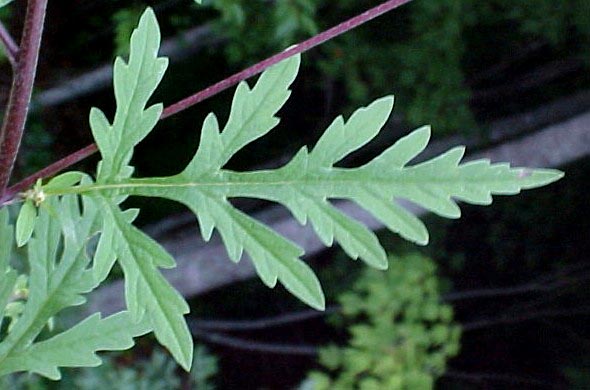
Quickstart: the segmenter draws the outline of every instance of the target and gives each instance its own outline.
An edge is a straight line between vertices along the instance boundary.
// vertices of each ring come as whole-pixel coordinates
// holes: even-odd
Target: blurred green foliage
[[[427,389],[432,388],[437,378],[445,372],[447,360],[459,352],[460,327],[454,323],[452,307],[441,302],[435,262],[418,254],[409,254],[402,257],[390,259],[390,269],[386,272],[367,270],[354,286],[353,291],[341,295],[342,314],[352,337],[346,347],[331,346],[323,348],[320,353],[320,362],[325,368],[324,372],[311,372],[302,389]]]

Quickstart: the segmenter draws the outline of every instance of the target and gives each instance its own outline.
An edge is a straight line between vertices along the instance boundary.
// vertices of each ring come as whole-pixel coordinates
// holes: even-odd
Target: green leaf
[[[129,176],[133,170],[127,166],[133,151],[133,147],[145,137],[154,127],[162,112],[162,105],[158,104],[145,108],[149,99],[160,82],[168,65],[168,60],[157,56],[161,38],[157,21],[152,8],[147,8],[141,18],[138,26],[131,36],[129,61],[125,63],[119,56],[115,61],[114,68],[114,86],[117,108],[114,120],[111,125],[103,112],[96,108],[92,109],[90,113],[90,121],[92,132],[102,155],[97,181],[110,180]]]
[[[167,347],[181,366],[189,371],[193,354],[192,338],[183,317],[190,310],[182,297],[163,277],[158,268],[170,268],[175,266],[174,260],[154,241],[132,225],[130,219],[116,206],[123,199],[115,195],[115,199],[102,196],[96,198],[103,209],[101,235],[94,260],[93,273],[95,282],[99,283],[107,277],[115,261],[120,263],[125,274],[126,296],[127,305],[133,317],[137,320],[142,317],[152,326],[156,337],[161,344]],[[112,126],[100,109],[92,108],[90,115],[90,125],[102,157],[96,178],[98,183],[120,181],[129,176],[133,170],[128,165],[134,146],[151,131],[160,117],[163,105],[159,104],[146,108],[148,101],[162,78],[168,63],[167,59],[158,57],[160,38],[158,23],[152,10],[147,8],[131,38],[129,60],[126,64],[120,57],[115,61],[114,74],[114,84],[117,107]]]
[[[16,223],[16,241],[18,246],[21,247],[27,243],[31,236],[33,232],[35,226],[35,222],[37,217],[37,212],[36,208],[31,200],[26,200],[22,206],[19,213]]]
[[[70,171],[59,175],[51,179],[43,188],[48,189],[65,188],[73,186],[78,183],[86,176],[84,173],[75,171]]]
[[[279,281],[290,291],[312,307],[322,310],[325,306],[325,299],[318,280],[312,270],[299,258],[304,253],[299,247],[231,206],[224,197],[212,196],[199,191],[194,193],[179,192],[172,190],[169,195],[174,199],[176,194],[180,196],[179,200],[186,204],[199,216],[204,237],[209,240],[214,225],[220,230],[231,259],[236,261],[240,259],[244,250],[249,254],[259,275],[265,284],[272,288]],[[266,71],[260,78],[255,88],[250,89],[244,81],[238,86],[228,121],[223,133],[219,134],[217,118],[212,114],[206,118],[201,144],[193,160],[178,178],[183,181],[192,180],[196,177],[216,175],[220,168],[238,151],[246,145],[270,131],[279,121],[275,114],[287,100],[290,94],[289,87],[295,78],[300,65],[300,57],[296,56]],[[367,235],[374,236],[359,224],[354,232],[363,238]],[[377,244],[373,249],[381,254],[383,249]],[[325,207],[318,205],[317,209],[321,212],[326,212]],[[188,201],[184,196],[196,196]],[[340,221],[350,227],[348,221]]]
[[[4,361],[0,367],[0,375],[21,371],[34,372],[52,379],[57,380],[61,378],[59,367],[94,367],[100,365],[101,361],[96,355],[96,351],[113,351],[129,349],[134,343],[133,338],[147,333],[151,330],[145,324],[133,322],[131,316],[128,312],[121,312],[103,319],[98,312],[69,329],[46,340],[34,344],[25,350],[16,352]]]
[[[345,199],[357,203],[383,222],[389,229],[414,242],[424,245],[428,240],[427,230],[420,221],[397,204],[397,199],[407,199],[442,216],[453,218],[460,216],[459,200],[475,204],[490,204],[492,194],[514,194],[523,189],[545,185],[560,178],[563,173],[553,170],[512,169],[508,164],[492,164],[485,160],[461,164],[464,148],[455,148],[431,160],[415,165],[408,165],[427,145],[430,135],[429,127],[422,128],[403,138],[372,161],[360,167],[342,168],[334,165],[375,138],[389,117],[393,106],[393,97],[385,97],[356,112],[346,121],[341,117],[336,118],[312,150],[303,147],[289,163],[279,169],[250,172],[237,172],[224,169],[225,164],[245,146],[266,134],[280,122],[275,115],[287,100],[300,64],[300,56],[294,56],[266,70],[252,89],[246,82],[240,83],[235,93],[227,123],[222,130],[214,113],[207,116],[202,127],[200,144],[192,160],[182,172],[170,177],[133,179],[129,163],[135,146],[153,129],[161,112],[161,104],[145,108],[165,69],[168,61],[157,57],[160,35],[153,11],[148,9],[141,18],[138,29],[132,35],[129,62],[116,61],[114,80],[117,109],[112,125],[101,111],[93,109],[90,116],[92,130],[102,156],[95,184],[83,183],[64,192],[91,195],[100,205],[102,230],[92,271],[94,284],[104,280],[115,262],[119,261],[125,274],[126,301],[134,321],[143,318],[150,323],[158,340],[169,349],[177,361],[186,368],[190,367],[192,341],[183,317],[189,306],[161,275],[159,268],[172,268],[175,262],[160,246],[132,225],[130,219],[117,206],[126,196],[134,195],[165,198],[183,203],[196,214],[203,237],[209,241],[215,228],[219,232],[231,259],[238,262],[244,253],[250,257],[259,276],[266,285],[273,288],[278,281],[303,301],[319,310],[325,307],[325,299],[317,277],[301,258],[303,252],[300,247],[232,206],[229,200],[236,197],[247,197],[275,201],[287,207],[303,225],[309,221],[323,242],[329,246],[336,240],[350,256],[382,270],[388,266],[385,253],[373,232],[332,205],[329,200]],[[45,187],[47,195],[60,194],[60,189]]]
[[[1,8],[11,3],[14,0],[0,0],[0,8]]]
[[[423,223],[396,203],[397,199],[407,199],[444,217],[455,218],[460,217],[459,200],[474,204],[490,204],[493,194],[516,194],[522,189],[538,187],[559,179],[562,175],[560,171],[510,168],[509,164],[495,164],[482,160],[460,164],[465,149],[458,147],[428,161],[414,165],[408,165],[427,146],[430,136],[430,127],[424,127],[401,139],[369,163],[357,168],[341,168],[334,165],[373,139],[387,121],[393,106],[393,97],[385,97],[356,112],[346,121],[340,116],[330,125],[311,152],[303,147],[289,163],[279,169],[250,172],[238,172],[222,169],[231,157],[249,143],[269,132],[280,121],[275,116],[290,94],[289,87],[296,77],[300,58],[296,56],[266,70],[252,89],[244,82],[239,85],[235,93],[228,121],[222,132],[215,114],[208,115],[204,121],[199,148],[188,166],[178,175],[161,178],[121,179],[117,182],[105,180],[87,188],[78,188],[80,192],[98,192],[105,196],[133,195],[162,197],[183,203],[197,215],[203,237],[208,241],[214,229],[219,231],[231,259],[238,262],[244,252],[249,255],[262,281],[271,288],[279,281],[290,291],[312,307],[323,308],[324,300],[320,285],[312,271],[299,257],[304,254],[298,246],[233,207],[228,200],[233,197],[258,198],[277,202],[286,206],[301,223],[310,221],[321,240],[329,247],[336,240],[351,258],[360,258],[371,266],[382,269],[387,267],[386,256],[374,233],[333,206],[328,199],[346,199],[355,202],[379,219],[391,230],[412,241],[424,245],[428,240],[428,233]]]
[[[191,367],[193,348],[192,337],[183,316],[189,312],[189,307],[183,298],[165,279],[158,268],[171,268],[175,266],[175,261],[159,244],[129,223],[128,218],[115,206],[105,199],[101,199],[103,207],[104,229],[108,229],[108,243],[112,252],[122,266],[125,276],[125,292],[127,305],[134,319],[138,320],[143,316],[145,321],[150,324],[158,341],[168,348],[178,363],[188,371]],[[95,261],[95,267],[102,266]]]
[[[77,195],[69,195],[61,198],[52,197],[46,200],[43,207],[39,209],[39,214],[34,232],[27,245],[27,254],[30,272],[29,281],[29,294],[24,306],[24,311],[13,329],[0,344],[0,372],[10,370],[12,359],[30,348],[50,319],[66,307],[79,305],[85,302],[83,295],[96,287],[92,274],[87,268],[90,260],[86,252],[86,240],[94,233],[93,228],[99,210],[91,198],[84,198],[81,206]],[[81,184],[88,184],[87,179]]]

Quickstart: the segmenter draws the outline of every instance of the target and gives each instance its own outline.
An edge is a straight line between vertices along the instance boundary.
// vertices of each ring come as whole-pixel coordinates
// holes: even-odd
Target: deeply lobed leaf
[[[208,240],[215,228],[219,231],[231,259],[238,262],[244,251],[248,254],[263,282],[272,288],[278,280],[291,292],[313,307],[323,309],[324,299],[320,285],[312,271],[300,258],[304,251],[296,245],[232,206],[228,199],[234,197],[247,197],[271,200],[285,205],[301,223],[311,222],[319,237],[328,247],[336,240],[352,259],[360,258],[370,265],[382,269],[387,267],[386,256],[374,233],[357,221],[344,214],[327,200],[332,199],[347,199],[357,203],[383,222],[389,229],[412,241],[423,245],[428,242],[428,233],[422,222],[396,203],[396,199],[407,199],[444,217],[457,218],[461,214],[456,200],[477,204],[490,204],[493,194],[515,194],[521,190],[547,184],[563,176],[559,171],[512,168],[507,164],[493,164],[485,160],[461,164],[465,149],[456,148],[428,161],[414,165],[408,165],[427,146],[430,136],[430,128],[424,127],[401,139],[369,163],[357,168],[340,168],[335,165],[348,155],[372,140],[386,123],[393,107],[393,97],[385,97],[356,112],[346,121],[340,116],[330,125],[311,152],[303,147],[289,163],[279,169],[250,172],[235,172],[223,168],[229,159],[244,146],[267,133],[280,121],[274,116],[289,96],[289,88],[299,68],[299,57],[296,56],[270,68],[260,78],[253,88],[242,82],[235,93],[228,122],[222,131],[214,114],[210,114],[204,121],[199,148],[188,166],[178,175],[162,178],[124,179],[117,182],[105,182],[77,190],[84,193],[98,192],[105,196],[124,195],[156,196],[182,202],[197,215],[203,237]]]
[[[141,18],[138,27],[131,35],[129,62],[125,63],[119,56],[115,61],[113,78],[117,108],[114,120],[111,125],[101,109],[93,108],[90,113],[90,122],[93,135],[102,155],[102,159],[98,174],[98,181],[105,180],[115,180],[120,177],[126,177],[131,174],[131,169],[127,166],[132,155],[133,147],[145,137],[153,128],[160,117],[163,108],[161,104],[156,104],[145,109],[149,99],[159,84],[168,66],[168,59],[157,57],[161,39],[158,24],[152,9],[148,8]]]
[[[312,307],[323,310],[325,301],[319,281],[309,266],[302,260],[303,249],[231,205],[229,198],[246,197],[275,201],[286,206],[303,225],[309,221],[327,247],[338,241],[349,256],[381,269],[387,268],[386,256],[374,233],[359,222],[342,213],[330,200],[345,199],[355,202],[403,237],[422,245],[428,242],[428,233],[421,221],[396,203],[397,199],[407,199],[444,217],[457,218],[461,213],[456,201],[478,204],[491,204],[493,194],[514,194],[523,189],[538,187],[559,179],[562,175],[560,171],[512,168],[507,164],[493,164],[485,160],[463,163],[464,148],[456,148],[428,161],[413,165],[409,164],[429,144],[430,128],[422,128],[401,139],[372,161],[360,167],[344,168],[336,166],[341,160],[373,139],[387,122],[393,107],[393,97],[385,97],[356,112],[346,121],[341,117],[336,118],[312,150],[303,147],[289,163],[279,169],[237,173],[223,168],[230,158],[245,146],[272,130],[279,122],[276,114],[290,96],[290,87],[298,72],[300,60],[297,55],[265,71],[252,89],[244,81],[237,87],[228,120],[222,131],[215,115],[211,114],[205,119],[197,152],[186,168],[175,176],[159,178],[130,178],[133,169],[128,165],[135,147],[154,127],[161,113],[161,105],[146,106],[165,70],[168,61],[157,56],[160,34],[154,14],[148,8],[132,36],[129,61],[116,59],[114,81],[117,109],[113,123],[109,122],[101,111],[93,109],[90,116],[91,127],[102,157],[98,170],[96,183],[84,183],[75,187],[45,186],[47,195],[70,193],[82,194],[100,206],[101,234],[91,272],[84,273],[95,286],[107,277],[115,261],[120,263],[125,274],[125,294],[131,320],[153,330],[157,338],[186,370],[191,365],[192,339],[183,318],[189,308],[184,300],[163,277],[159,269],[174,267],[174,261],[159,245],[131,224],[136,213],[122,210],[118,206],[127,195],[161,197],[183,203],[197,215],[202,236],[208,241],[215,229],[219,232],[231,259],[238,262],[245,252],[252,261],[261,280],[271,288],[279,281],[291,292]],[[35,286],[45,295],[52,288],[46,277],[52,271],[51,264],[37,264]],[[47,248],[36,248],[45,255],[51,255],[57,248],[50,243]],[[79,294],[66,298],[67,304],[78,304]],[[27,229],[22,229],[21,240],[27,240]],[[53,375],[53,367],[38,368]]]
[[[103,225],[105,230],[109,230],[108,243],[110,252],[116,257],[121,265],[125,275],[125,290],[127,305],[133,317],[137,320],[141,319],[153,329],[156,337],[161,344],[167,347],[175,358],[185,369],[190,370],[193,349],[192,338],[183,317],[189,311],[189,307],[183,298],[166,280],[157,268],[171,268],[175,266],[175,261],[159,244],[132,225],[118,207],[101,200],[104,207]]]
[[[90,267],[91,260],[85,247],[90,236],[95,235],[98,207],[92,198],[84,198],[81,205],[77,195],[68,195],[60,198],[54,197],[47,200],[38,211],[39,215],[27,247],[27,254],[30,272],[29,277],[28,294],[24,303],[24,311],[12,329],[0,343],[0,375],[21,371],[35,372],[53,379],[60,379],[59,367],[97,366],[101,361],[94,354],[99,350],[124,350],[133,345],[133,338],[147,332],[151,329],[140,321],[134,321],[128,313],[121,313],[102,320],[98,314],[90,317],[73,327],[43,341],[37,341],[38,336],[52,318],[64,308],[79,305],[85,302],[84,294],[94,289],[98,284]],[[0,267],[7,270],[0,282],[0,306],[2,310],[13,289],[17,273],[8,266],[9,250],[0,253]],[[3,248],[11,248],[14,228],[7,223],[7,212],[5,208],[0,213],[0,243]],[[75,183],[81,179],[78,173],[76,181],[62,176],[49,183],[46,188],[51,188],[60,182]],[[86,177],[81,184],[89,184]]]
[[[352,258],[360,258],[370,265],[382,269],[387,267],[386,256],[374,233],[330,204],[327,199],[347,199],[355,202],[378,218],[391,230],[412,241],[423,245],[428,242],[428,233],[421,221],[397,204],[394,199],[408,199],[444,217],[457,218],[461,214],[456,200],[477,204],[490,204],[492,194],[514,194],[523,189],[544,185],[560,178],[562,173],[552,170],[513,169],[507,164],[492,164],[484,160],[460,164],[465,149],[456,148],[434,159],[412,166],[407,165],[427,146],[431,129],[424,127],[403,138],[372,161],[358,168],[340,168],[333,165],[375,137],[387,120],[393,107],[393,98],[387,96],[356,112],[345,122],[340,116],[333,122],[310,153],[304,148],[284,167],[274,170],[251,172],[233,172],[221,167],[238,148],[266,133],[277,121],[272,115],[278,110],[275,97],[260,101],[256,99],[256,91],[263,90],[271,83],[273,88],[285,91],[293,80],[296,60],[292,59],[269,70],[267,77],[262,76],[251,92],[245,85],[237,88],[231,113],[256,112],[256,103],[261,116],[258,134],[247,125],[255,121],[250,114],[243,134],[238,142],[235,135],[243,133],[231,126],[231,116],[223,132],[219,132],[217,121],[213,115],[208,116],[203,126],[200,146],[193,160],[183,172],[173,177],[146,179],[130,179],[123,185],[98,186],[92,190],[107,191],[116,190],[126,194],[163,197],[184,203],[198,216],[202,235],[208,240],[215,227],[220,232],[231,259],[238,261],[244,250],[252,260],[259,275],[265,284],[272,287],[278,281],[305,302],[316,308],[323,307],[323,294],[315,276],[299,258],[304,253],[297,246],[233,207],[227,200],[232,197],[247,197],[271,200],[285,205],[302,224],[309,220],[324,243],[330,247],[335,239]],[[268,75],[282,75],[281,81]]]
[[[135,321],[141,320],[150,325],[158,341],[168,348],[180,365],[189,371],[193,354],[192,338],[183,317],[190,309],[180,294],[167,282],[158,269],[174,267],[175,263],[169,254],[150,238],[131,224],[132,219],[117,207],[124,197],[108,197],[97,193],[96,199],[104,211],[101,215],[102,232],[94,261],[93,275],[96,281],[103,281],[108,275],[115,261],[120,263],[125,275],[125,291],[127,305]],[[131,39],[129,60],[126,64],[121,58],[116,58],[114,70],[114,85],[117,108],[112,126],[100,110],[93,108],[90,115],[91,128],[102,156],[97,175],[97,183],[119,182],[131,175],[132,169],[128,164],[132,156],[134,146],[138,143],[153,129],[162,112],[162,104],[157,104],[146,108],[148,101],[160,82],[167,67],[168,60],[157,56],[161,38],[157,21],[152,10],[148,8],[141,18],[138,27],[133,33]]]
[[[131,315],[127,312],[121,312],[104,319],[97,313],[89,317],[66,331],[48,339],[34,344],[30,347],[24,350],[16,352],[3,361],[0,367],[0,375],[21,371],[34,372],[52,379],[57,380],[61,378],[59,367],[94,367],[100,365],[101,361],[95,354],[99,351],[111,351],[126,350],[134,345],[133,338],[148,333],[151,329],[144,324],[134,322]]]

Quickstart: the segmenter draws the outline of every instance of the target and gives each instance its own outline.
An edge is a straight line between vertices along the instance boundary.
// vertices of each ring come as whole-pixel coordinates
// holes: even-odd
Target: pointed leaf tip
[[[422,137],[426,139],[426,143],[428,143],[431,137],[432,133],[432,129],[431,125],[425,125],[415,130],[414,133],[418,136]]]
[[[378,107],[382,108],[385,112],[391,113],[392,109],[393,110],[395,99],[393,95],[388,95],[373,101],[369,106],[368,104],[367,109],[373,107]]]
[[[554,169],[537,169],[521,168],[518,172],[518,178],[523,181],[522,186],[523,189],[531,189],[544,186],[552,183],[562,179],[566,174],[562,171]]]

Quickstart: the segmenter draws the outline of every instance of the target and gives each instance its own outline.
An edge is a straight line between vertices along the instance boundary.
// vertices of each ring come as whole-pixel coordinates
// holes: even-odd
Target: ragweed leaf
[[[430,128],[424,127],[401,139],[369,163],[357,168],[341,168],[334,165],[373,139],[387,121],[393,106],[393,97],[385,97],[356,112],[346,121],[341,117],[335,119],[310,153],[303,147],[289,163],[279,169],[250,172],[235,172],[223,168],[230,158],[243,147],[270,131],[280,121],[274,116],[289,96],[289,87],[296,75],[300,58],[296,56],[268,69],[252,89],[244,82],[237,87],[227,124],[222,131],[214,114],[210,114],[204,121],[199,148],[188,166],[178,175],[161,178],[123,179],[116,182],[105,181],[78,190],[82,192],[99,192],[104,196],[133,195],[162,197],[183,203],[197,215],[203,237],[208,240],[215,228],[219,231],[231,259],[238,262],[244,252],[248,254],[263,282],[272,288],[278,280],[291,292],[313,307],[322,308],[324,304],[323,293],[315,275],[299,257],[304,253],[298,246],[233,207],[228,200],[233,197],[248,197],[274,201],[285,205],[301,223],[311,222],[319,237],[328,246],[337,241],[351,258],[360,258],[370,265],[382,269],[388,267],[385,253],[373,232],[332,205],[328,199],[348,199],[360,205],[384,223],[389,229],[418,244],[427,244],[428,232],[419,220],[396,203],[396,199],[407,199],[444,217],[456,218],[461,214],[456,200],[477,204],[490,204],[492,194],[514,194],[523,189],[544,185],[560,178],[562,172],[551,170],[512,169],[508,164],[493,164],[485,160],[460,164],[465,149],[456,148],[428,161],[414,165],[408,165],[426,146],[430,137]]]
[[[85,302],[84,294],[94,289],[97,284],[89,267],[90,259],[86,250],[87,239],[95,233],[98,208],[92,198],[84,197],[81,204],[77,195],[68,195],[60,198],[52,197],[46,200],[43,207],[39,208],[39,215],[32,235],[27,245],[30,274],[28,280],[28,295],[23,303],[24,309],[11,331],[0,344],[0,375],[18,371],[33,371],[55,379],[59,378],[58,367],[95,365],[99,362],[93,353],[99,350],[116,350],[128,348],[132,343],[132,338],[149,330],[149,326],[138,321],[123,321],[123,314],[102,320],[97,316],[93,316],[70,329],[44,341],[38,342],[37,337],[55,315],[67,307],[79,305]],[[0,238],[3,245],[12,234],[7,232],[6,213],[4,209],[0,214]],[[5,279],[0,282],[0,299],[5,300]],[[6,265],[4,257],[0,255],[1,265]],[[88,185],[88,179],[83,179],[81,185]]]
[[[165,279],[158,268],[171,268],[175,266],[175,261],[165,250],[148,236],[132,225],[118,207],[108,203],[103,200],[104,222],[105,229],[109,229],[108,238],[111,251],[118,260],[122,267],[125,275],[125,290],[127,305],[133,317],[137,320],[143,316],[146,323],[150,324],[158,341],[169,349],[176,360],[188,371],[192,360],[192,338],[183,316],[189,312],[189,307],[183,298]]]
[[[128,312],[121,312],[103,319],[98,312],[69,329],[46,340],[33,344],[30,348],[16,352],[6,359],[0,367],[0,375],[22,371],[34,372],[52,379],[57,380],[61,378],[59,367],[94,367],[100,365],[101,361],[95,354],[99,351],[113,351],[129,349],[134,343],[133,338],[149,332],[150,328],[141,323],[134,323]]]
[[[97,200],[103,209],[101,235],[94,260],[93,275],[95,282],[99,283],[107,277],[115,261],[120,263],[125,274],[126,302],[131,314],[136,321],[142,320],[151,325],[158,342],[168,348],[180,365],[189,371],[193,353],[192,338],[183,317],[190,310],[182,297],[163,277],[158,268],[170,268],[175,266],[174,260],[160,246],[130,223],[130,218],[123,213],[117,205],[122,198],[98,196]],[[128,64],[119,58],[115,61],[114,74],[114,83],[117,108],[112,126],[101,110],[94,108],[90,114],[91,128],[102,156],[97,175],[97,183],[120,181],[129,176],[133,170],[128,165],[134,146],[151,131],[160,117],[163,105],[159,104],[146,108],[147,102],[162,78],[168,63],[167,59],[158,57],[160,38],[159,28],[153,11],[148,8],[141,18],[138,27],[132,34]]]
[[[28,246],[30,293],[15,316],[16,325],[0,344],[0,374],[26,370],[59,379],[59,367],[98,365],[96,351],[126,349],[133,344],[134,337],[151,331],[185,369],[190,370],[193,350],[191,336],[183,317],[190,309],[180,294],[165,279],[159,269],[175,267],[174,259],[157,243],[132,225],[137,210],[122,211],[119,206],[126,196],[133,195],[167,198],[183,203],[197,215],[203,237],[208,241],[216,228],[234,262],[247,253],[264,283],[271,288],[278,282],[303,301],[317,309],[324,309],[325,299],[317,277],[302,259],[302,248],[232,206],[230,198],[241,197],[264,199],[285,205],[302,225],[309,221],[327,247],[337,241],[349,256],[381,269],[388,267],[385,253],[373,232],[335,207],[330,200],[345,199],[357,203],[402,237],[423,245],[429,240],[425,225],[394,202],[405,198],[447,218],[460,216],[457,200],[477,204],[491,204],[493,194],[514,194],[524,189],[545,185],[562,177],[561,171],[515,169],[506,164],[495,164],[482,160],[461,164],[464,148],[456,148],[424,163],[408,165],[425,147],[431,134],[429,128],[420,129],[404,138],[362,167],[342,168],[335,164],[373,139],[385,124],[393,107],[393,97],[385,97],[354,113],[347,121],[338,116],[311,151],[303,147],[287,165],[271,171],[237,172],[223,168],[240,149],[269,132],[280,122],[275,115],[291,95],[289,88],[297,75],[300,59],[297,55],[265,71],[252,89],[245,81],[237,87],[228,121],[222,131],[214,113],[205,118],[198,150],[188,166],[177,175],[160,178],[131,178],[133,168],[129,165],[135,146],[153,129],[162,112],[162,104],[146,107],[169,62],[157,56],[161,35],[152,9],[146,10],[131,37],[129,62],[116,58],[114,69],[114,85],[117,108],[112,124],[98,108],[90,111],[90,125],[102,157],[94,183],[79,173],[62,174],[43,187],[40,183],[29,193],[16,225],[16,243]],[[84,295],[104,281],[117,260],[125,273],[125,295],[129,310],[104,319],[95,314],[66,331],[42,341],[37,340],[42,329],[61,309],[85,303]],[[9,264],[9,255],[0,254],[0,314],[4,313],[17,279]],[[5,212],[0,212],[0,245],[11,246],[14,233]],[[87,251],[86,241],[101,233],[92,263]],[[36,219],[34,206],[42,206]]]
[[[101,152],[102,158],[97,180],[111,180],[130,175],[131,171],[127,165],[132,155],[133,147],[139,142],[151,131],[158,120],[162,111],[162,105],[158,104],[145,108],[149,99],[160,82],[168,65],[168,60],[157,56],[161,38],[156,18],[152,9],[148,8],[141,17],[138,27],[131,36],[129,61],[125,63],[119,56],[115,61],[114,68],[114,86],[117,109],[113,123],[109,123],[103,112],[93,107],[90,113],[90,121],[92,132]]]
[[[413,165],[409,164],[427,145],[431,130],[426,126],[401,139],[375,159],[360,167],[344,168],[336,166],[341,160],[373,139],[388,120],[393,106],[393,97],[385,97],[356,112],[346,121],[341,117],[336,118],[311,151],[304,147],[283,167],[272,170],[238,172],[224,169],[225,164],[242,148],[272,130],[279,122],[276,114],[290,96],[289,87],[297,75],[300,59],[297,55],[265,71],[252,89],[245,81],[237,87],[228,120],[222,131],[214,113],[207,116],[202,127],[200,144],[192,160],[183,171],[172,177],[130,179],[132,168],[128,165],[135,147],[153,128],[161,112],[161,104],[145,108],[166,67],[166,60],[156,57],[160,36],[154,13],[148,9],[141,18],[138,29],[132,35],[129,62],[116,61],[114,81],[117,110],[112,125],[101,111],[93,109],[90,116],[92,130],[103,159],[99,165],[96,184],[84,183],[60,192],[60,188],[45,188],[47,194],[76,193],[91,197],[100,204],[102,231],[91,274],[94,284],[105,279],[115,261],[120,263],[125,274],[126,301],[133,321],[144,321],[184,368],[190,368],[192,341],[183,317],[189,306],[161,275],[159,268],[172,268],[175,262],[162,248],[130,223],[131,218],[118,208],[121,200],[130,195],[166,198],[183,203],[197,215],[202,236],[209,241],[214,230],[218,231],[232,260],[238,262],[245,253],[250,257],[259,276],[266,285],[273,288],[278,281],[303,301],[319,310],[325,308],[324,296],[317,277],[301,258],[303,252],[300,247],[232,206],[230,198],[245,197],[274,201],[286,206],[303,225],[309,221],[326,246],[338,242],[349,256],[381,269],[388,267],[385,253],[373,232],[332,205],[329,200],[345,199],[356,203],[382,221],[389,229],[418,244],[426,244],[429,235],[422,222],[397,204],[397,199],[407,199],[444,217],[455,218],[461,214],[456,201],[489,205],[493,194],[516,194],[522,189],[538,187],[559,179],[563,173],[553,170],[514,169],[507,164],[495,164],[482,160],[461,164],[464,148],[456,148],[428,161]]]

